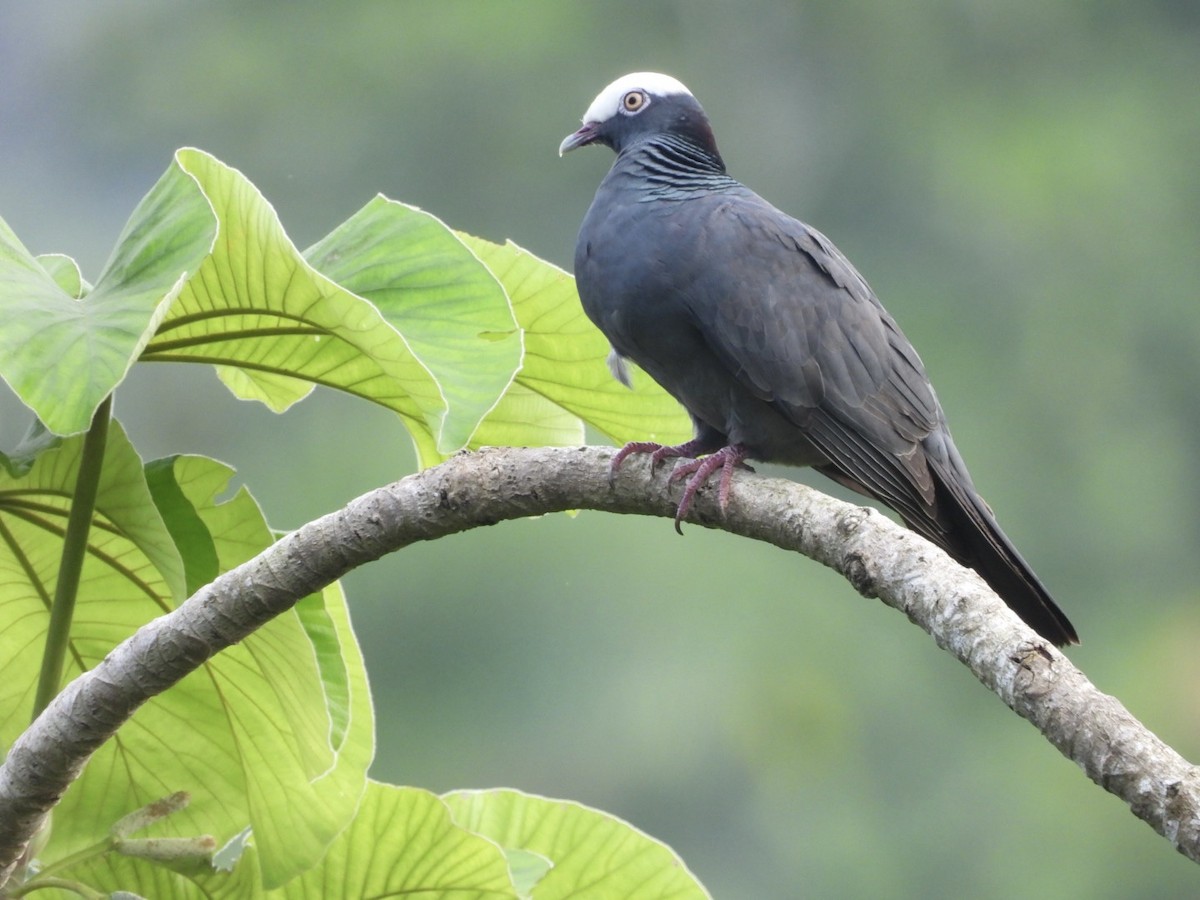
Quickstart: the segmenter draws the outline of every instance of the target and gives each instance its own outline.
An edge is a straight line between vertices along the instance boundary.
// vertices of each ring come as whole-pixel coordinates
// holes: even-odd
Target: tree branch
[[[672,517],[677,501],[663,470],[651,479],[646,458],[628,461],[613,485],[608,482],[609,449],[490,449],[466,454],[357,498],[341,510],[307,524],[196,593],[173,612],[149,623],[112,651],[98,666],[73,681],[15,743],[0,771],[0,888],[10,875],[32,835],[95,750],[149,698],[169,688],[216,653],[356,567],[418,541],[431,540],[499,521],[576,508]],[[713,490],[699,492],[691,520],[801,553],[838,571],[863,595],[878,598],[906,614],[1098,784],[1125,801],[1135,813],[1189,858],[1200,862],[1200,774],[1191,765],[1138,722],[1116,699],[1101,693],[1063,655],[1024,625],[974,573],[962,568],[934,546],[873,510],[853,506],[792,482],[738,472],[726,516],[720,515]]]

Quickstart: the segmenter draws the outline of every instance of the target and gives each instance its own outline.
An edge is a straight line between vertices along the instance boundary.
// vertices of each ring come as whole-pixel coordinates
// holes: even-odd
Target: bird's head
[[[560,156],[573,149],[595,143],[606,145],[618,153],[639,141],[663,135],[672,135],[694,145],[713,157],[719,158],[711,127],[704,111],[687,87],[671,76],[650,72],[626,74],[603,89],[584,113],[582,127],[564,139],[559,148]]]

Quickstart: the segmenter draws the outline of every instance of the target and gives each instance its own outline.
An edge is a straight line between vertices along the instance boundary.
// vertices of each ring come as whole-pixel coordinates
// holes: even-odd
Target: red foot
[[[675,530],[681,534],[681,523],[686,516],[696,493],[715,471],[721,469],[721,478],[718,491],[718,500],[720,508],[724,513],[728,503],[733,472],[739,467],[748,468],[743,464],[748,455],[746,449],[741,443],[724,447],[701,459],[696,459],[675,468],[668,481],[687,478],[685,489],[675,516]]]
[[[664,459],[678,457],[693,458],[699,453],[703,453],[707,449],[705,443],[699,440],[693,440],[683,444],[671,446],[648,441],[628,443],[615,454],[610,463],[610,477],[614,476],[624,461],[631,455],[642,453],[650,453],[652,472]]]
[[[748,457],[746,448],[740,444],[727,446],[699,459],[695,457],[708,451],[711,445],[699,440],[693,440],[680,445],[666,446],[653,442],[631,442],[622,447],[613,457],[610,464],[610,479],[614,476],[623,462],[631,455],[650,452],[652,472],[665,458],[688,458],[688,462],[678,466],[670,475],[669,481],[688,478],[675,517],[675,530],[682,534],[681,523],[686,517],[697,491],[717,470],[721,470],[718,499],[722,513],[727,506],[733,472],[738,468],[750,468],[743,463]]]

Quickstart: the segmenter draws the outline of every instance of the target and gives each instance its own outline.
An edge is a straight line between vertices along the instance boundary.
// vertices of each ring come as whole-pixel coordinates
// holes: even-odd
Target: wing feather
[[[691,284],[688,297],[692,317],[717,356],[742,384],[773,404],[830,459],[833,476],[893,506],[910,523],[930,537],[942,530],[934,519],[935,487],[920,442],[943,425],[942,413],[918,355],[858,272],[826,237],[748,192],[727,198],[711,211],[706,229],[724,264],[706,270],[719,273],[709,285]]]

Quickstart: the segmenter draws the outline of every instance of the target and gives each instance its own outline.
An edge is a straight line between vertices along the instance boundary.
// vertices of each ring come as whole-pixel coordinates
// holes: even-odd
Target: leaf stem
[[[43,883],[57,877],[57,873],[63,872],[80,863],[103,856],[114,848],[115,840],[112,836],[108,836],[102,840],[73,853],[68,856],[47,865],[27,883]]]
[[[104,900],[111,895],[93,889],[79,882],[57,878],[38,878],[14,889],[9,896],[14,898],[26,896],[36,891],[46,889],[56,889],[70,892],[86,900]]]
[[[95,506],[112,409],[112,398],[110,394],[97,408],[85,439],[65,534],[58,576],[50,613],[50,619],[33,712],[35,719],[54,697],[60,688],[64,663],[83,562],[86,555],[88,535]]]

